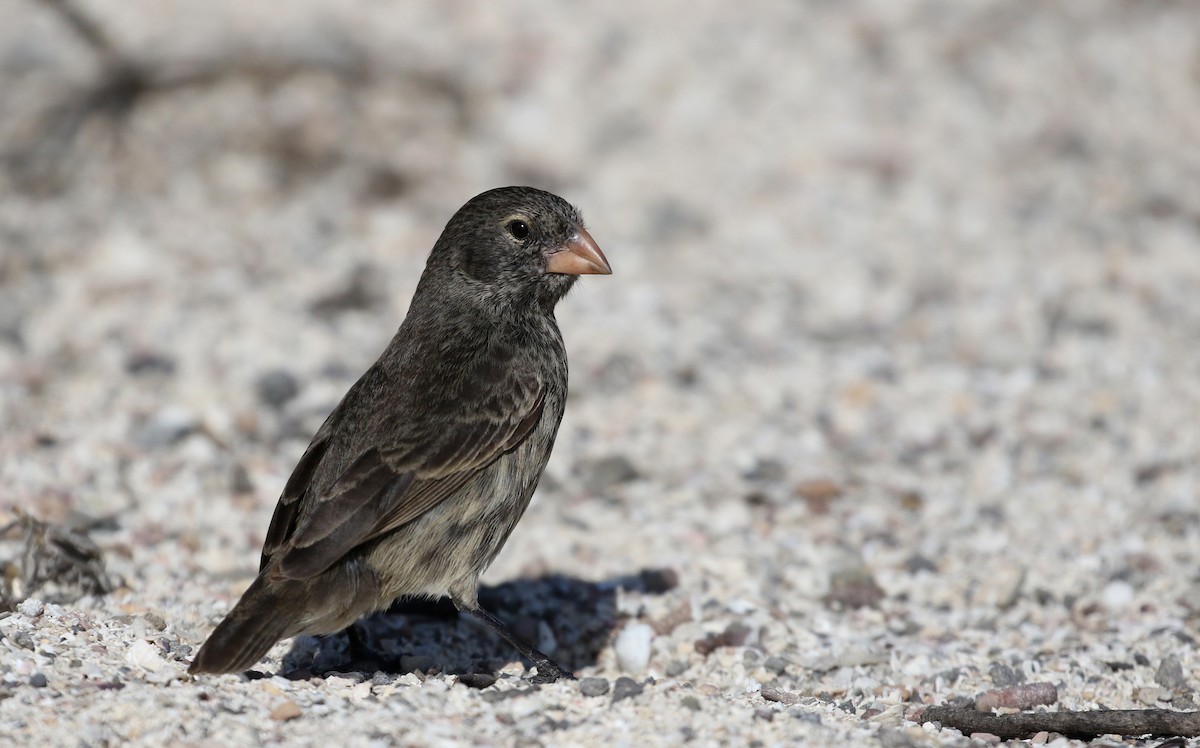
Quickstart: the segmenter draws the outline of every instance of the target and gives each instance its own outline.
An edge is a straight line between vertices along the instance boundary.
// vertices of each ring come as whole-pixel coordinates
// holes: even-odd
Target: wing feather
[[[545,391],[539,382],[513,381],[511,377],[496,389],[513,394],[503,400],[492,398],[482,407],[465,412],[457,421],[414,428],[411,420],[407,439],[383,449],[373,447],[360,456],[319,496],[311,496],[299,487],[307,484],[328,448],[315,442],[301,460],[278,505],[264,549],[264,561],[277,560],[276,572],[287,578],[302,579],[322,573],[356,547],[416,519],[438,505],[503,454],[521,444],[540,420],[545,403]]]

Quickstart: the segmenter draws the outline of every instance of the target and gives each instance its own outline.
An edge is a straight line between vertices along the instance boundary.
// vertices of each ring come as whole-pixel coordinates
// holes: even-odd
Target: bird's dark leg
[[[373,651],[366,639],[364,633],[359,627],[359,622],[357,621],[348,626],[345,630],[347,637],[347,653],[351,663],[373,663],[376,659]]]
[[[552,683],[559,679],[575,680],[575,676],[512,631],[500,620],[477,604],[471,606],[457,599],[453,601],[459,610],[467,612],[485,624],[497,634],[509,643],[536,666],[538,674],[529,680],[535,683]]]

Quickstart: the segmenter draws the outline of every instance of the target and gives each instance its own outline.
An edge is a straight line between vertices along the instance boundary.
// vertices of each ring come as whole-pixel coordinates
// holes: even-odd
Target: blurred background
[[[1056,621],[1120,610],[1151,627],[1165,614],[1196,623],[1200,420],[1200,5],[1182,0],[1011,3],[998,0],[587,3],[0,0],[0,464],[0,509],[24,508],[46,519],[119,514],[123,573],[145,591],[219,582],[228,596],[246,582],[278,490],[317,425],[399,325],[429,248],[451,214],[472,195],[500,184],[528,184],[558,192],[580,206],[615,273],[584,280],[558,311],[572,361],[572,401],[540,497],[492,572],[493,580],[557,570],[597,579],[653,565],[679,568],[688,591],[818,615],[841,579],[831,568],[865,569],[867,604],[901,600],[919,630],[1027,604]]]

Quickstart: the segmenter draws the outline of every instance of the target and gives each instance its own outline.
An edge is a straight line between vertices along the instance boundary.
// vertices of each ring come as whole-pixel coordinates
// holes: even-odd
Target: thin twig
[[[1200,712],[1180,712],[1157,709],[1131,710],[1029,712],[1006,714],[993,714],[960,707],[934,706],[926,708],[921,719],[927,722],[937,722],[946,727],[955,728],[968,735],[974,733],[989,733],[1004,739],[1029,738],[1040,732],[1055,732],[1071,738],[1087,739],[1106,734],[1113,734],[1125,736],[1184,737],[1200,736]]]

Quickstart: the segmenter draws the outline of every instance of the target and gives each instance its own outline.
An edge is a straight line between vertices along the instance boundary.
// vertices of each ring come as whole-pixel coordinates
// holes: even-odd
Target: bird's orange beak
[[[605,256],[587,231],[580,227],[574,236],[549,256],[546,266],[546,273],[573,275],[590,274],[611,274],[611,268]]]

